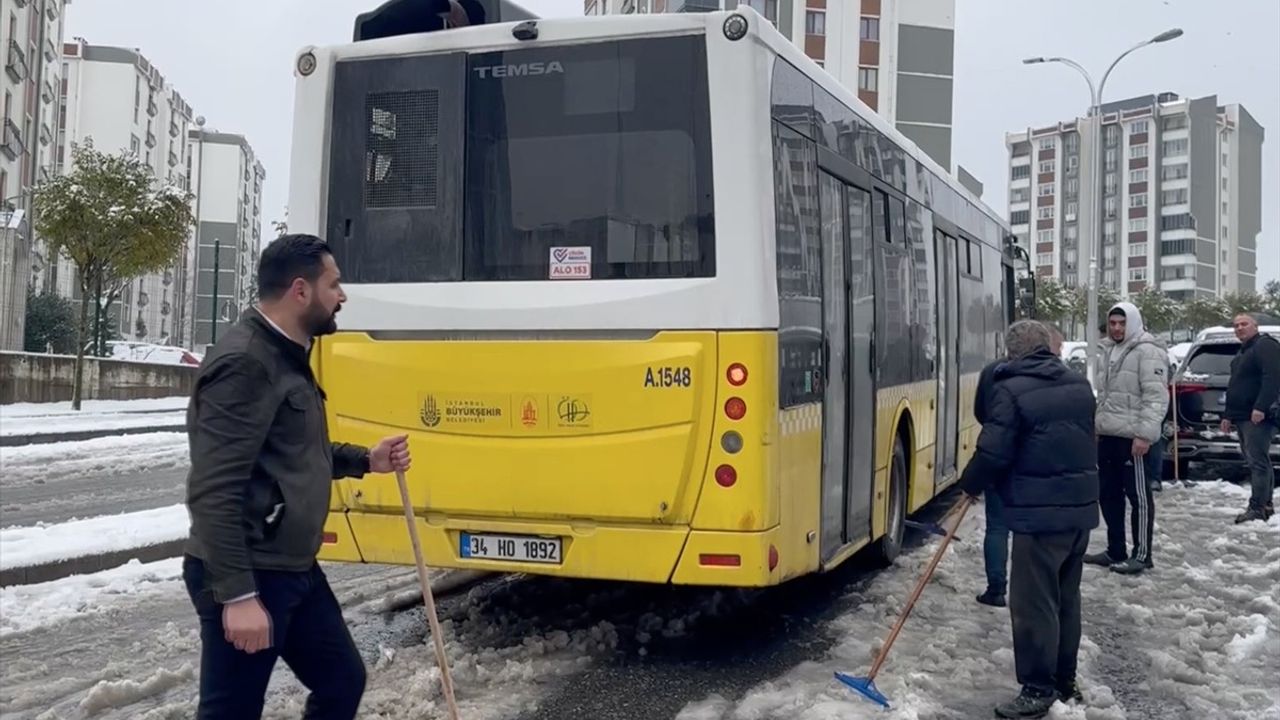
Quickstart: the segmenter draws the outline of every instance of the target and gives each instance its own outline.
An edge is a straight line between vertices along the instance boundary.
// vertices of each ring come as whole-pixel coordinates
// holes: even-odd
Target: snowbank
[[[46,403],[14,403],[0,405],[0,423],[15,418],[45,417],[67,415],[79,417],[94,414],[139,413],[186,410],[189,398],[185,396],[172,396],[170,397],[129,400],[84,400],[80,411],[73,410],[70,401],[65,401]]]
[[[88,614],[103,613],[127,604],[141,602],[149,598],[185,592],[181,575],[181,558],[172,558],[144,564],[134,560],[123,566],[93,574],[73,576],[45,583],[0,588],[0,636],[25,631]]]
[[[162,508],[75,520],[62,523],[0,529],[0,569],[26,567],[73,558],[148,546],[185,538],[189,529],[189,518],[185,504],[176,504]]]

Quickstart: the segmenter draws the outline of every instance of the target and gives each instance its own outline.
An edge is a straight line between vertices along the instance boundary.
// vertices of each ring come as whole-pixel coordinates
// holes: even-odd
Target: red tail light
[[[337,544],[338,540],[337,533],[333,532],[324,532],[322,535],[322,544]]]
[[[744,385],[748,377],[748,372],[746,366],[740,363],[734,363],[727,368],[726,377],[729,383],[736,387]]]
[[[737,479],[736,469],[731,466],[726,464],[718,467],[715,472],[715,477],[716,481],[720,486],[728,488],[734,485]]]
[[[1209,389],[1207,385],[1199,384],[1178,384],[1172,387],[1176,388],[1176,393],[1180,395],[1185,394],[1204,392]]]
[[[741,566],[741,560],[740,555],[734,554],[708,554],[704,553],[699,555],[699,565],[709,566],[737,567]]]
[[[779,563],[779,554],[775,546],[771,545],[770,544],[768,554],[768,566],[770,571],[774,571]]]
[[[726,401],[724,408],[726,415],[731,419],[736,421],[741,419],[745,416],[747,409],[746,403],[743,399],[736,397],[732,397]]]

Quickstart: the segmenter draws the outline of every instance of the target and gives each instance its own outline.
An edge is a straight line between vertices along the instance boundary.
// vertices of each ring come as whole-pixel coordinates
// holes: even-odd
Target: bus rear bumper
[[[778,528],[757,532],[692,531],[686,526],[650,526],[585,523],[529,522],[419,515],[416,520],[426,562],[431,567],[635,582],[734,587],[761,587],[780,583],[784,569],[778,561],[770,571],[771,547],[776,558]],[[329,515],[319,559],[328,561],[412,565],[415,561],[403,515],[336,510]],[[558,563],[463,558],[459,544],[462,532],[562,538],[562,560]]]

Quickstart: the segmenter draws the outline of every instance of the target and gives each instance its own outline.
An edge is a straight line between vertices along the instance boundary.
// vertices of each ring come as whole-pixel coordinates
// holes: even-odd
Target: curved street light
[[[1101,134],[1101,110],[1103,93],[1110,74],[1122,59],[1143,47],[1175,39],[1183,35],[1183,29],[1173,28],[1135,45],[1118,56],[1107,68],[1100,83],[1095,86],[1092,77],[1085,68],[1075,61],[1062,57],[1035,57],[1023,59],[1023,64],[1060,63],[1074,69],[1082,75],[1089,87],[1091,103],[1089,111],[1090,123],[1094,145],[1093,169],[1089,185],[1091,189],[1091,230],[1090,235],[1088,281],[1086,285],[1087,297],[1087,307],[1085,324],[1087,376],[1092,385],[1094,381],[1096,348],[1096,340],[1090,340],[1088,336],[1097,317],[1098,281],[1097,255],[1100,244],[1103,150]]]

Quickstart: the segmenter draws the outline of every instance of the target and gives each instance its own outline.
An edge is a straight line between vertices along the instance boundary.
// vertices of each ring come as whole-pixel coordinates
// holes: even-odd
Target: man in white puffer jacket
[[[1153,567],[1152,552],[1154,505],[1148,474],[1159,476],[1161,469],[1148,451],[1162,439],[1163,424],[1169,401],[1167,350],[1145,329],[1139,309],[1131,303],[1119,302],[1108,313],[1107,336],[1100,340],[1094,382],[1097,396],[1096,429],[1098,436],[1099,502],[1107,527],[1108,544],[1105,551],[1084,556],[1085,563],[1109,566],[1116,573],[1137,574]],[[1132,555],[1128,554],[1125,533],[1125,497],[1131,505],[1131,522],[1134,548]]]

